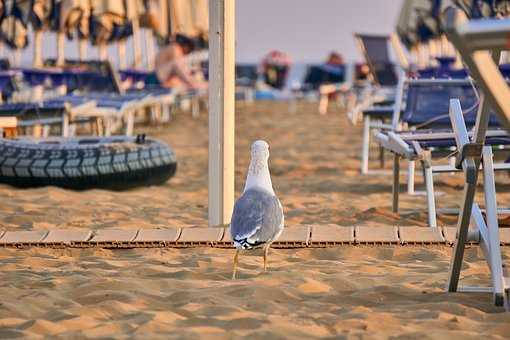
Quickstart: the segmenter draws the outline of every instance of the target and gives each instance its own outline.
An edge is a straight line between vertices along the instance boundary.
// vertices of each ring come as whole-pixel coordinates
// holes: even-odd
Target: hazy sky
[[[389,33],[393,31],[402,0],[237,0],[236,4],[237,50],[237,60],[243,62],[258,62],[270,49],[279,49],[289,53],[295,62],[315,62],[322,61],[331,50],[336,50],[342,53],[347,60],[359,59],[360,56],[354,43],[353,32],[378,33]],[[56,55],[55,36],[47,32],[44,36],[43,57],[51,57]],[[77,59],[77,44],[73,41],[66,41],[66,56]],[[32,58],[32,48],[30,46],[22,52],[21,58],[24,65],[30,65]],[[109,48],[109,54],[113,60],[117,60],[117,52],[114,45]],[[89,58],[97,58],[97,48],[89,47]],[[126,63],[131,64],[131,42],[128,41],[128,59]],[[9,49],[4,54],[9,55]]]
[[[388,33],[393,32],[402,0],[237,0],[236,6],[237,48],[237,60],[242,61],[259,61],[266,52],[272,49],[279,49],[290,54],[294,61],[321,61],[332,50],[336,50],[342,53],[347,60],[358,59],[359,55],[353,39],[353,32],[376,33]]]

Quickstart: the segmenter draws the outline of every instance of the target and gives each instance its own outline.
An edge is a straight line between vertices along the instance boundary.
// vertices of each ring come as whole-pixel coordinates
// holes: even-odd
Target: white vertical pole
[[[106,43],[102,42],[98,44],[98,49],[99,59],[102,61],[104,61],[108,59],[108,56],[107,47]]]
[[[126,67],[126,40],[124,39],[117,41],[118,60],[118,63],[119,69],[125,69]]]
[[[149,70],[153,70],[154,68],[155,55],[154,36],[152,30],[147,28],[144,33],[145,37],[145,43],[146,49],[145,47],[146,55],[146,61],[147,69]]]
[[[141,62],[141,51],[141,45],[140,41],[141,39],[140,32],[140,28],[138,19],[137,17],[132,19],[133,32],[132,36],[133,44],[133,56],[134,54],[133,66],[136,68],[140,68]]]
[[[14,66],[19,67],[21,63],[21,50],[19,49],[15,49],[13,52],[13,62]]]
[[[56,65],[59,66],[63,66],[65,63],[65,37],[64,32],[57,32],[57,54]]]
[[[234,102],[235,44],[235,0],[209,0],[209,35],[210,39],[209,56],[210,81],[209,94],[209,226],[223,225],[230,223],[234,200],[234,118]]]
[[[87,43],[88,43],[86,39],[80,39],[78,43],[79,56],[79,60],[81,61],[85,61],[87,57]]]
[[[33,59],[32,66],[35,67],[41,67],[43,63],[42,56],[42,31],[38,30],[34,32],[34,42]]]

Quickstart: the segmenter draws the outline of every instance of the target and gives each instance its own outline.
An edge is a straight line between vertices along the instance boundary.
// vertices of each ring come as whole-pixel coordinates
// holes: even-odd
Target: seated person
[[[169,45],[161,49],[157,55],[155,61],[156,75],[160,83],[163,87],[183,89],[202,89],[207,88],[207,82],[199,79],[190,67],[193,60],[193,54],[195,51],[195,44],[194,40],[183,35],[177,34],[175,38],[171,41]]]
[[[262,62],[262,71],[265,83],[275,89],[282,90],[285,86],[290,67],[291,61],[289,56],[283,52],[275,50],[273,50],[265,56]]]

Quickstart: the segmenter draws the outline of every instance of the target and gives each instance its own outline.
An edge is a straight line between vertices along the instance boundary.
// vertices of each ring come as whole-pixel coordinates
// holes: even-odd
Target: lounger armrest
[[[417,155],[411,147],[396,134],[392,132],[382,133],[384,132],[380,132],[374,135],[376,139],[383,148],[387,149],[392,152],[409,159],[415,159]]]

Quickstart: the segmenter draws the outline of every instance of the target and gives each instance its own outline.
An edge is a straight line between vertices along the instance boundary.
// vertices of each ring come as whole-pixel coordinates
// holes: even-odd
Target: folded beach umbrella
[[[123,40],[134,34],[134,32],[137,28],[140,17],[144,12],[145,8],[143,0],[123,0],[124,10],[124,19],[122,23],[115,22],[114,24],[112,33],[109,39],[110,42],[116,41]]]
[[[28,44],[28,36],[27,38],[29,20],[30,18],[32,1],[28,0],[21,0],[19,1],[3,1],[1,22],[0,27],[0,36],[3,42],[5,42],[11,49],[18,49],[25,48]]]
[[[32,0],[30,18],[30,23],[35,31],[44,29],[48,27],[50,22],[49,21],[51,17],[52,13],[52,9],[55,1],[49,0]]]
[[[461,9],[462,9],[469,18],[499,17],[508,17],[510,14],[510,0],[451,0]]]
[[[190,37],[207,36],[209,23],[208,18],[208,4],[207,0],[170,0],[170,5],[169,9],[170,13],[168,24],[169,24],[169,35],[174,36],[180,34]]]
[[[423,25],[424,14],[431,10],[430,9],[431,4],[429,0],[411,0],[407,1],[404,1],[399,17],[396,30],[403,43],[409,48],[417,44],[420,40],[418,33],[419,25]]]
[[[451,4],[452,0],[406,0],[403,3],[398,20],[396,31],[403,43],[409,48],[410,48],[421,42],[424,42],[441,35],[442,31],[440,25],[440,16],[443,9]]]
[[[54,15],[52,19],[52,29],[56,31],[63,32],[71,39],[76,35],[80,38],[89,38],[89,23],[91,12],[91,5],[90,0],[61,0],[55,3],[55,7],[53,11]]]
[[[90,35],[92,43],[97,45],[106,44],[110,39],[114,31],[114,25],[121,25],[125,23],[126,17],[125,7],[123,1],[105,0],[90,0],[91,6],[90,29]]]

